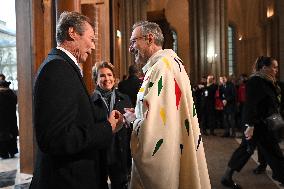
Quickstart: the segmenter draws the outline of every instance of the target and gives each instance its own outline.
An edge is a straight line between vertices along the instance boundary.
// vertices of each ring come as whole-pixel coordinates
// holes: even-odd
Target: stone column
[[[210,74],[217,75],[224,74],[226,66],[226,57],[225,59],[226,51],[226,33],[227,29],[226,0],[191,0],[189,1],[190,33],[190,53],[191,65],[190,74],[193,81],[197,82],[204,75]]]
[[[278,43],[279,47],[278,51],[279,53],[279,61],[278,59],[279,67],[279,72],[280,80],[283,81],[284,81],[284,34],[284,1],[282,0],[276,0],[276,6],[274,6],[278,9],[276,10],[278,19],[279,19],[278,23],[279,23],[278,31],[279,39]]]

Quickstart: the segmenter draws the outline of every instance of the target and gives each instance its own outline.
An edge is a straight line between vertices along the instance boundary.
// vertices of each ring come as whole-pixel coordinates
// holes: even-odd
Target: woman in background
[[[246,84],[246,101],[244,105],[244,123],[246,127],[244,134],[245,135],[240,145],[233,154],[228,164],[227,170],[221,180],[222,184],[228,187],[236,189],[242,188],[232,180],[232,176],[235,171],[240,171],[247,162],[257,146],[268,164],[271,168],[273,173],[272,178],[284,184],[284,157],[282,152],[278,143],[278,139],[275,134],[265,122],[264,120],[271,115],[279,111],[281,100],[281,90],[276,81],[276,75],[278,71],[278,64],[276,60],[270,57],[262,57],[264,56],[258,58],[255,64],[255,71],[250,77]]]
[[[131,167],[130,142],[131,129],[123,126],[120,131],[114,134],[113,137],[112,142],[108,150],[101,151],[101,157],[103,162],[104,162],[101,166],[103,174],[103,181],[105,184],[103,189],[108,188],[107,183],[107,177],[109,177],[111,184],[111,189],[127,189]],[[121,93],[115,88],[115,83],[114,68],[111,63],[106,62],[102,62],[95,65],[93,71],[93,76],[96,88],[92,96],[96,111],[96,116],[103,120],[108,118],[110,112],[114,109],[120,111],[123,115],[124,111],[124,108],[131,108],[132,106],[131,102],[128,96]]]

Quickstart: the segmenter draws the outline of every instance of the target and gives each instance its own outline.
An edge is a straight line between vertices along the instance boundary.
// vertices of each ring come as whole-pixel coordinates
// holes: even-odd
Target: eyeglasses
[[[130,39],[130,43],[129,44],[130,46],[134,45],[134,42],[135,44],[137,40],[145,38],[147,36],[138,36],[140,37],[136,37],[132,39]]]

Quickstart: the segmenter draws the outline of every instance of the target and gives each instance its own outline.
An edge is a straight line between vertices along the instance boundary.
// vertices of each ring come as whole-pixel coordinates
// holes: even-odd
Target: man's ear
[[[151,33],[149,34],[148,35],[148,44],[150,44],[154,43],[154,37],[152,33]]]
[[[69,27],[68,29],[68,33],[70,37],[70,38],[74,40],[76,38],[77,34],[77,33],[73,27]]]

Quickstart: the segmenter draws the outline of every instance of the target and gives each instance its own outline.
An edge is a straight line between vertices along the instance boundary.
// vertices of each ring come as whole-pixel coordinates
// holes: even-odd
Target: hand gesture
[[[133,122],[136,118],[135,112],[134,108],[124,108],[125,112],[123,115],[128,126],[129,126],[131,122]]]
[[[108,120],[110,123],[112,128],[112,132],[115,133],[117,132],[122,128],[123,124],[123,118],[122,114],[118,111],[117,110],[113,110],[110,115],[108,119]]]

